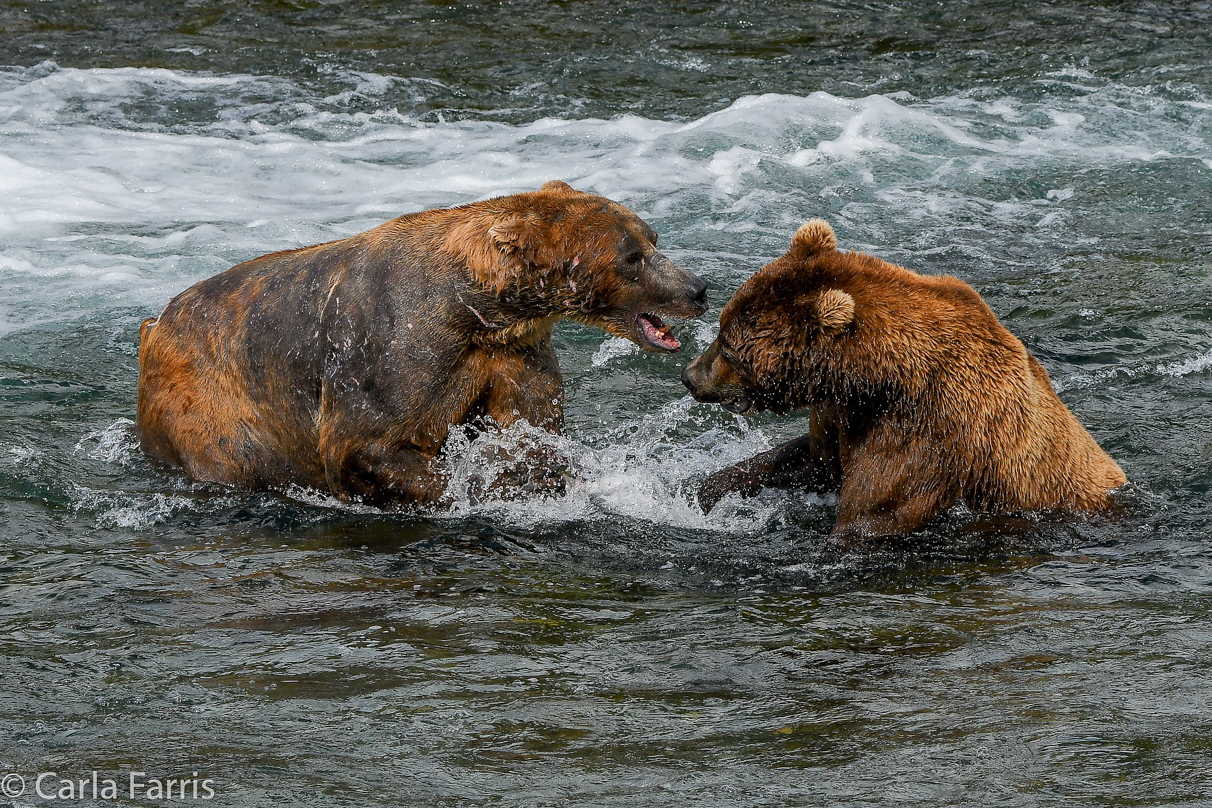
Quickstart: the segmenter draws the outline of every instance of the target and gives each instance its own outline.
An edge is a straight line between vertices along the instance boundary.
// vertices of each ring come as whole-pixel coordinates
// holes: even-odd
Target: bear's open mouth
[[[664,324],[660,317],[654,314],[645,313],[638,316],[638,322],[640,326],[640,331],[645,341],[651,346],[659,350],[674,352],[678,351],[682,344],[670,333],[671,326]]]
[[[745,415],[749,413],[753,410],[753,405],[750,399],[745,396],[741,396],[721,404],[724,409],[739,415]]]

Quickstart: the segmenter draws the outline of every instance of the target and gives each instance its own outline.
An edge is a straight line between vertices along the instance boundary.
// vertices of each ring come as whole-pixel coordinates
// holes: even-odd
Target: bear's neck
[[[550,339],[554,325],[562,318],[558,316],[550,316],[545,318],[520,321],[503,328],[495,330],[489,330],[472,335],[472,342],[479,347],[505,349],[521,349],[531,347],[546,339]]]
[[[544,301],[519,300],[484,289],[472,289],[460,295],[453,313],[456,327],[469,335],[470,342],[475,346],[494,349],[525,348],[550,338],[555,323],[562,319],[562,314]]]

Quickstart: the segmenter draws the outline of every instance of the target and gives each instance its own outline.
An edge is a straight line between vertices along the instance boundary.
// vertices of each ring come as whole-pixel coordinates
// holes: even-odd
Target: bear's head
[[[541,317],[566,317],[605,329],[613,335],[629,339],[645,350],[675,352],[681,347],[662,318],[698,317],[707,310],[706,282],[670,261],[656,249],[657,233],[633,211],[604,197],[580,192],[560,181],[551,181],[535,192],[492,200],[491,221],[477,223],[476,231],[463,234],[468,246],[461,250],[474,277],[497,296],[502,305]]]
[[[836,284],[839,279],[815,266],[823,256],[836,252],[836,238],[829,224],[815,218],[797,230],[787,254],[764,267],[741,286],[721,313],[719,334],[710,347],[686,367],[681,378],[696,400],[721,404],[725,409],[742,415],[768,410],[783,413],[808,405],[820,384],[823,367],[821,359],[830,353],[831,344],[846,337],[855,319],[855,300]]]

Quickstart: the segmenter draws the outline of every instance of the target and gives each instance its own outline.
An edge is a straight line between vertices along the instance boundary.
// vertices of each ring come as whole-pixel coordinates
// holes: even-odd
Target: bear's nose
[[[692,378],[691,366],[689,363],[683,370],[681,374],[681,380],[684,386],[689,390],[693,392],[694,390],[694,386]]]
[[[700,278],[695,277],[688,288],[687,295],[691,301],[706,311],[707,307],[707,283]]]

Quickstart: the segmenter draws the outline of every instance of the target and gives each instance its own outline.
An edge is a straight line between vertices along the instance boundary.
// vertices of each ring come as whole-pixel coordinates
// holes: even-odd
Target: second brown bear
[[[697,400],[717,403],[734,412],[810,410],[809,434],[709,477],[700,489],[700,505],[707,511],[729,492],[751,495],[763,486],[838,492],[839,499],[834,534],[882,535],[912,532],[959,500],[980,511],[1105,511],[1109,492],[1127,481],[1123,472],[1058,399],[1042,366],[1003,325],[972,287],[950,276],[923,276],[869,255],[839,251],[830,225],[817,218],[800,227],[785,255],[764,267],[738,290],[721,314],[719,337],[683,372],[683,381]]]

